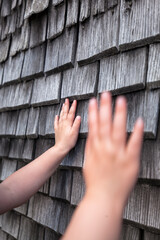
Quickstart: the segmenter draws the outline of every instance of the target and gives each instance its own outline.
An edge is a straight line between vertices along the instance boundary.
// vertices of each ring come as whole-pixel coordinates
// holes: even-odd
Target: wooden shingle
[[[160,24],[157,20],[157,19],[160,14],[160,9],[159,0],[154,0],[152,1],[148,0],[134,1],[130,1],[122,0],[121,3],[120,14],[120,18],[119,45],[121,50],[125,50],[131,48],[139,46],[144,45],[153,41],[158,40],[160,39]]]
[[[10,16],[11,10],[11,1],[9,0],[2,0],[1,9],[0,13],[1,11],[1,16],[4,17],[8,16],[9,14]]]
[[[14,56],[17,52],[28,49],[29,45],[30,31],[30,26],[27,18],[26,20],[24,20],[23,26],[21,28],[17,29],[16,30],[12,35],[12,39],[10,51],[10,56]]]
[[[24,53],[23,52],[18,54],[14,57],[11,57],[6,61],[4,65],[4,69],[3,84],[7,83],[7,84],[11,82],[20,80],[21,73],[23,64],[24,57]]]
[[[57,70],[63,70],[73,67],[75,53],[76,41],[76,29],[74,26],[70,29],[66,29],[64,33],[55,39],[51,41],[48,41],[47,46],[46,58],[45,63],[45,72],[49,72]]]
[[[24,144],[22,156],[22,160],[23,159],[28,161],[33,160],[34,153],[35,149],[34,150],[35,144],[34,140],[30,139],[25,139]]]
[[[44,240],[59,240],[59,235],[55,233],[55,232],[47,228],[45,228],[45,236]]]
[[[90,18],[91,10],[91,0],[81,0],[80,10],[80,14],[79,21],[82,22],[88,18],[89,16]]]
[[[126,92],[137,91],[135,90],[143,89],[145,86],[146,77],[147,63],[147,49],[145,48],[141,48],[136,50],[127,52],[109,57],[100,60],[100,71],[99,82],[98,91],[99,93],[107,90],[112,92],[112,94],[120,94]]]
[[[17,165],[17,161],[15,160],[10,160],[6,158],[2,160],[2,165],[0,179],[2,181],[4,180],[9,176],[16,171]]]
[[[38,127],[39,117],[40,111],[39,107],[35,108],[30,108],[29,116],[28,121],[26,133],[26,136],[30,138],[36,138],[38,135]]]
[[[147,81],[147,85],[150,87],[148,88],[156,89],[154,88],[159,88],[160,86],[160,60],[159,56],[160,52],[160,44],[151,44],[149,48],[149,61],[148,66]]]
[[[81,1],[77,0],[78,1],[72,0],[68,0],[67,11],[66,27],[70,27],[75,24],[76,24],[78,19],[79,5],[80,3],[79,2]]]
[[[78,140],[75,147],[70,151],[61,163],[60,165],[64,166],[73,167],[81,167],[83,166],[84,152],[85,145],[86,141],[85,139],[78,139]]]
[[[68,97],[71,99],[80,99],[87,98],[91,96],[94,96],[96,92],[98,77],[98,62],[85,66],[81,67],[79,67],[77,63],[76,66],[74,68],[67,70],[63,72],[63,77],[61,94],[61,98],[65,98]]]
[[[38,157],[50,148],[53,147],[54,143],[55,143],[54,139],[43,139],[39,138],[36,140],[35,151],[35,158],[36,158]]]
[[[15,238],[19,237],[18,236],[19,227],[20,221],[20,216],[14,212],[12,211],[10,211],[8,212],[4,214],[3,213],[2,222],[2,230],[9,234]]]
[[[11,139],[10,142],[10,147],[9,156],[8,154],[9,158],[16,159],[22,159],[22,157],[24,145],[25,140],[23,139]]]
[[[40,1],[38,0],[27,0],[26,9],[24,18],[27,18],[36,13],[42,12],[43,11],[47,8],[49,4],[49,0]]]
[[[73,173],[72,191],[71,196],[71,204],[74,205],[78,205],[84,194],[84,182],[82,172],[79,170],[74,170]]]
[[[36,15],[32,18],[30,22],[31,26],[30,42],[30,46],[31,48],[37,46],[41,44],[45,41],[46,37],[47,25],[47,16],[46,14],[42,14],[40,15]]]
[[[8,157],[10,144],[10,139],[8,138],[0,138],[0,157],[6,157],[4,158]]]
[[[29,109],[23,109],[19,111],[18,124],[17,122],[16,135],[17,137],[24,138],[26,134],[26,131],[28,119],[29,113]]]
[[[31,103],[34,106],[43,105],[54,104],[59,102],[60,96],[61,78],[61,74],[53,74],[53,75],[46,77],[42,77],[34,80],[34,84],[33,89]]]
[[[0,62],[2,62],[6,60],[8,55],[10,42],[10,38],[5,39],[7,40],[1,41],[0,42],[0,53],[1,51],[0,58]]]
[[[144,231],[144,240],[159,240],[160,239],[160,235],[155,233],[147,232],[149,231]]]
[[[25,53],[24,62],[22,71],[21,78],[26,79],[32,78],[33,77],[42,75],[44,66],[45,47],[45,44],[43,44],[39,46],[32,49],[27,50]]]
[[[40,225],[39,225],[33,221],[23,216],[21,217],[20,228],[19,233],[18,240],[26,240],[30,239],[37,240],[37,239],[42,240],[44,239],[44,227],[43,227]]]
[[[64,3],[57,6],[56,7],[52,5],[50,9],[49,7],[48,22],[48,28],[47,37],[48,39],[52,39],[55,38],[61,34],[64,28],[65,20],[66,4],[65,5]]]
[[[140,240],[140,230],[137,228],[127,224],[123,224],[121,234],[120,240]]]
[[[50,190],[49,194],[50,196],[62,199],[69,201],[70,201],[71,195],[72,177],[72,171],[70,170],[63,169],[59,169],[51,178],[50,186]]]
[[[118,22],[119,15],[118,6],[114,8],[114,13],[113,15],[111,10],[106,11],[105,13],[98,17],[94,17],[90,18],[90,20],[85,22],[85,23],[80,24],[79,35],[77,51],[77,61],[81,64],[85,64],[101,57],[109,54],[118,52],[117,48],[117,44]]]

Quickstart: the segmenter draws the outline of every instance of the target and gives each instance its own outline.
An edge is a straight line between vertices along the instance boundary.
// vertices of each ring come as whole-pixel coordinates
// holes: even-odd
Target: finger
[[[81,122],[81,117],[79,116],[77,116],[74,121],[73,123],[72,130],[76,135],[76,132],[78,136],[78,134]]]
[[[68,114],[69,108],[69,99],[65,99],[65,103],[63,113],[63,119],[66,119]]]
[[[71,125],[72,125],[75,117],[75,114],[77,105],[77,101],[75,100],[74,100],[69,111],[68,118],[69,120]]]
[[[54,121],[54,129],[57,129],[58,127],[59,116],[57,115],[56,114]]]
[[[94,141],[94,137],[95,139],[98,135],[98,107],[97,102],[95,98],[94,98],[90,100],[89,105],[88,121],[89,134],[89,138],[93,139]]]
[[[60,119],[61,119],[64,113],[64,107],[65,103],[63,103],[60,114]]]
[[[118,147],[125,146],[126,142],[126,127],[127,111],[127,107],[126,100],[125,98],[121,96],[122,97],[118,97],[116,103],[116,107],[114,117],[113,124],[112,139],[115,145],[115,147]]]
[[[128,156],[130,156],[129,158],[133,160],[139,159],[142,145],[143,135],[144,127],[144,123],[142,119],[140,117],[136,122],[135,126],[134,127],[133,133],[132,133],[130,138],[129,139],[127,146],[127,152]]]
[[[111,94],[108,92],[104,92],[106,93],[102,93],[100,103],[100,133],[102,137],[109,137],[111,132],[112,116],[111,99]]]

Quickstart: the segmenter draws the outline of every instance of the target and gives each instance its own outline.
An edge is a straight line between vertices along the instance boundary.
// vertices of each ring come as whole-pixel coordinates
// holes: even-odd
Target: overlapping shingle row
[[[56,172],[27,203],[5,214],[0,217],[0,239],[9,240],[16,239],[20,240],[39,239],[47,240],[54,239],[58,240],[60,235],[64,233],[75,208],[84,195],[85,188],[82,171],[86,138],[88,132],[87,121],[89,99],[94,95],[99,100],[100,93],[106,90],[113,92],[113,109],[115,104],[116,96],[123,93],[128,101],[128,108],[127,129],[128,133],[132,132],[135,121],[139,115],[145,119],[144,139],[139,180],[129,200],[124,213],[125,220],[121,236],[122,240],[144,240],[159,239],[160,234],[159,209],[159,161],[160,157],[159,130],[160,66],[159,54],[160,50],[160,28],[158,18],[160,11],[160,6],[158,0],[151,1],[147,0],[116,0],[112,1],[96,0],[77,1],[71,0],[47,0],[43,1],[35,0],[16,0],[12,1],[2,0],[0,4],[0,132],[0,180],[2,181],[9,175],[39,156],[45,151],[54,145],[54,116],[59,113],[64,100],[67,96],[71,103],[74,98],[78,100],[77,113],[82,119],[79,138],[75,147],[65,158]]]

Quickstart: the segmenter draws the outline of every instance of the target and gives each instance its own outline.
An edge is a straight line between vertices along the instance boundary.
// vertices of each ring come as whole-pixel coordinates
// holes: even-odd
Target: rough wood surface
[[[74,1],[76,0],[68,0],[67,11],[66,27],[70,27],[75,24],[77,23],[78,17],[79,7],[80,1],[78,0]]]
[[[123,224],[121,233],[120,240],[141,240],[140,237],[140,230],[138,228],[125,224]]]
[[[33,14],[38,13],[43,11],[48,7],[49,1],[49,0],[40,1],[38,0],[32,0],[34,1],[30,0],[27,0],[27,2],[25,14],[24,18],[28,18],[29,17]]]
[[[39,107],[35,108],[30,108],[29,116],[28,121],[26,133],[26,136],[32,138],[37,138],[38,134],[38,127],[39,115],[40,111]]]
[[[85,64],[89,62],[99,58],[105,55],[118,52],[117,51],[117,45],[118,21],[119,13],[118,8],[117,6],[114,10],[114,14],[113,15],[111,11],[108,11],[103,14],[99,17],[92,18],[88,21],[82,24],[80,24],[79,35],[77,51],[77,61],[81,64]]]
[[[20,221],[20,216],[14,212],[12,211],[10,211],[8,212],[4,214],[3,213],[2,222],[2,230],[9,234],[15,238],[19,237],[18,236],[19,227]]]
[[[17,161],[15,160],[3,159],[2,161],[2,165],[0,179],[2,181],[4,180],[14,172],[16,171],[17,163]]]
[[[139,46],[144,45],[153,41],[160,39],[160,24],[158,20],[157,22],[157,19],[160,14],[160,9],[159,0],[154,0],[152,1],[148,0],[134,1],[130,1],[123,0],[121,1],[120,18],[120,28],[119,41],[120,49],[123,50]]]
[[[66,29],[64,33],[57,38],[51,41],[48,41],[47,46],[46,56],[45,67],[45,72],[50,72],[55,70],[59,70],[63,69],[63,70],[73,67],[75,51],[76,37],[76,29],[77,28],[73,27],[70,29]]]
[[[39,225],[31,220],[23,216],[21,217],[20,228],[19,233],[18,240],[26,240],[30,239],[37,240],[37,239],[42,240],[44,239],[44,227],[43,227],[40,225]]]
[[[159,56],[160,52],[160,44],[151,44],[149,48],[149,58],[148,67],[147,80],[147,84],[151,89],[160,88],[160,60]]]
[[[85,20],[90,16],[91,12],[91,0],[81,0],[80,15],[79,21],[81,22]]]
[[[33,92],[32,93],[31,103],[33,106],[53,104],[58,103],[60,98],[61,77],[61,74],[53,74],[53,75],[46,77],[42,77],[34,80]],[[38,88],[38,92],[37,90]]]
[[[48,28],[47,37],[48,39],[52,39],[55,38],[61,34],[64,29],[65,20],[66,4],[61,4],[57,6],[51,6],[51,8],[49,8],[48,21]]]
[[[0,42],[0,53],[1,51],[0,58],[0,62],[2,62],[6,60],[8,55],[10,40],[10,38],[8,38],[5,40]]]
[[[44,67],[44,63],[45,49],[45,45],[43,44],[39,46],[32,49],[30,49],[25,52],[24,62],[22,71],[21,78],[26,79],[30,78],[30,77],[42,75],[42,74]]]
[[[76,66],[74,68],[67,70],[63,72],[63,77],[61,94],[61,98],[65,98],[68,97],[71,99],[80,99],[87,98],[90,96],[94,96],[96,91],[98,76],[98,63],[96,62],[97,63],[90,64],[86,66],[80,67],[79,67],[77,63]]]
[[[159,240],[160,239],[160,235],[159,234],[155,234],[150,232],[145,231],[144,234],[144,240]]]
[[[109,57],[100,60],[100,72],[98,90],[99,93],[105,91],[105,90],[110,91],[114,94],[119,94],[134,91],[145,88],[146,77],[147,63],[147,49],[145,48],[141,48],[136,50],[123,53]]]

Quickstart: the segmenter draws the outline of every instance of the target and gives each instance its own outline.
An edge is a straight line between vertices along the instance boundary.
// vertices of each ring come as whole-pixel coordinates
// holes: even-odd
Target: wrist
[[[69,150],[61,145],[59,144],[55,144],[53,147],[56,152],[63,158],[69,153]]]
[[[121,199],[120,198],[116,198],[112,197],[108,192],[108,194],[104,191],[105,192],[99,191],[86,190],[86,192],[84,196],[84,199],[87,199],[87,201],[90,201],[99,205],[100,206],[108,208],[114,210],[120,216],[124,215],[123,214],[123,212],[125,205],[125,203],[121,201]]]

